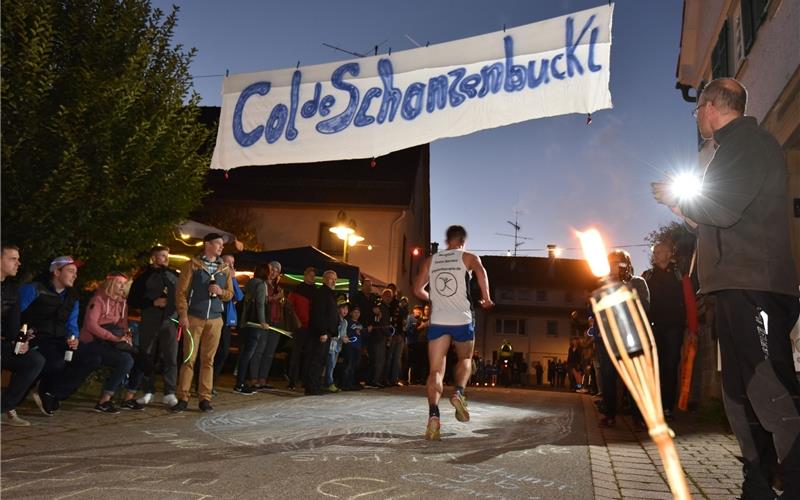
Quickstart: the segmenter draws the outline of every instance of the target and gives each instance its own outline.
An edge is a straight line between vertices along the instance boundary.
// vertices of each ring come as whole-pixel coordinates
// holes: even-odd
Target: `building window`
[[[537,302],[546,302],[547,300],[547,290],[537,290],[536,294],[536,298]]]
[[[717,43],[714,48],[712,53],[711,62],[712,78],[715,79],[730,76],[729,65],[728,36],[728,22],[726,21],[723,25],[718,37]]]
[[[749,53],[756,39],[756,33],[765,20],[770,1],[768,0],[741,0],[742,31],[745,55]]]
[[[558,321],[556,320],[547,320],[547,336],[554,337],[558,336]]]
[[[496,320],[496,333],[503,335],[526,335],[525,324],[525,319],[509,319],[505,318]]]
[[[329,230],[332,226],[328,223],[322,223],[319,224],[318,247],[320,250],[330,255],[339,257],[343,255],[343,246],[344,242],[335,234]]]
[[[500,288],[502,289],[498,289],[497,295],[501,301],[514,301],[515,297],[514,290],[512,289]]]

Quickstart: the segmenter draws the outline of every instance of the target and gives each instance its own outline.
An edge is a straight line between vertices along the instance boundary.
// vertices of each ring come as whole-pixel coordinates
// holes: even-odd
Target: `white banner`
[[[219,127],[211,167],[225,169],[250,165],[263,165],[374,157],[446,137],[452,137],[532,119],[574,113],[588,113],[612,107],[609,88],[612,6],[603,6],[556,18],[484,35],[396,53],[308,67],[235,75],[225,78]]]

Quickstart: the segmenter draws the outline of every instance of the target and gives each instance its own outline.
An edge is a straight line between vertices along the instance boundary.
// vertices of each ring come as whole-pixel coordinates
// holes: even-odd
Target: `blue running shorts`
[[[475,337],[474,332],[474,325],[470,322],[469,324],[459,325],[441,325],[431,324],[428,329],[427,336],[428,340],[431,341],[435,340],[445,335],[450,335],[455,342],[462,342],[473,341]]]

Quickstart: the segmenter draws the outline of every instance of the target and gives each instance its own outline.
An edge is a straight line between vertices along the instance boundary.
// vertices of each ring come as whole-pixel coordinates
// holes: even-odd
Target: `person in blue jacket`
[[[217,381],[227,359],[231,343],[231,328],[238,324],[236,304],[244,299],[244,295],[235,277],[235,257],[229,253],[222,256],[223,262],[229,266],[233,277],[233,299],[224,303],[224,321],[220,340],[214,361],[214,386],[216,386]],[[245,345],[241,338],[239,345]]]

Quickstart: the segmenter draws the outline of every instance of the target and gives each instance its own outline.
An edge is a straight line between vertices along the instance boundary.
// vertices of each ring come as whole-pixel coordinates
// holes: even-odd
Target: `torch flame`
[[[585,257],[588,262],[592,273],[599,278],[606,276],[610,274],[610,268],[604,243],[600,234],[597,229],[592,228],[584,232],[577,231]]]

